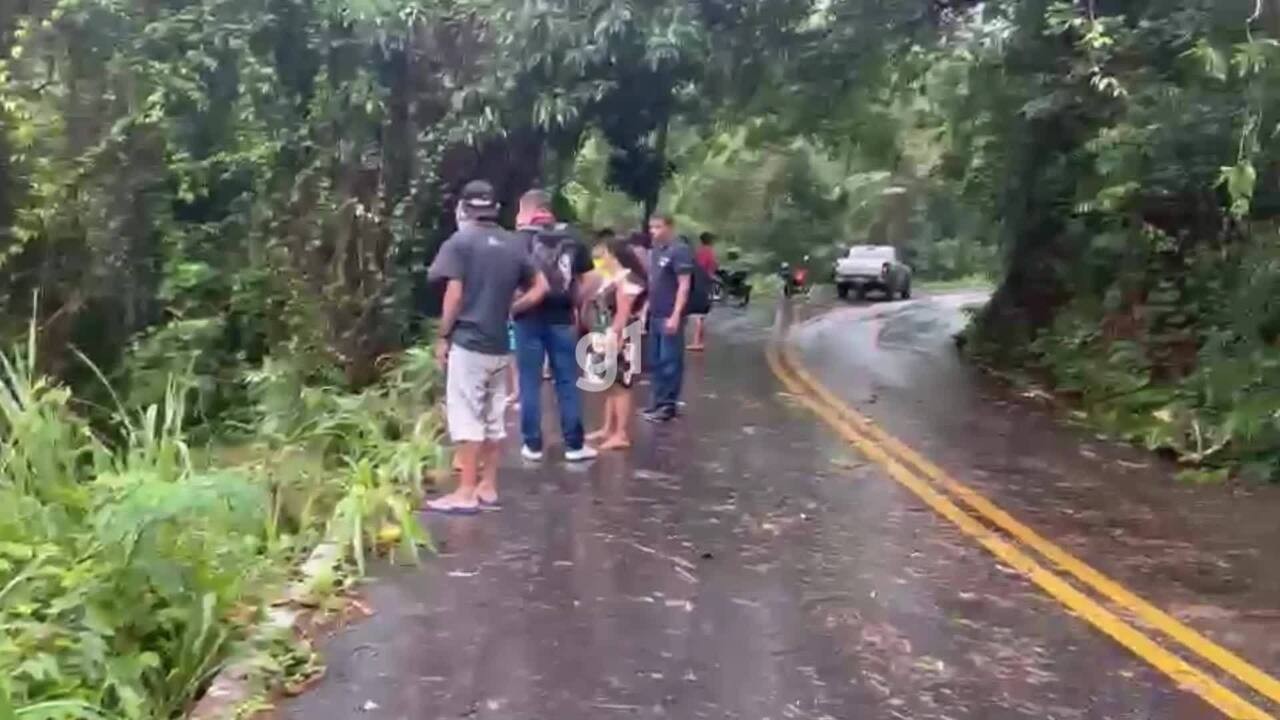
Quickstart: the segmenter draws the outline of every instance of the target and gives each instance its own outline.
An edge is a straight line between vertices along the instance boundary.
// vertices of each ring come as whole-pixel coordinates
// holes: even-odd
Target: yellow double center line
[[[977,492],[953,478],[839,399],[796,362],[786,347],[785,338],[770,345],[766,355],[773,373],[804,404],[872,461],[883,467],[895,480],[1009,566],[1015,568],[1060,603],[1231,718],[1254,720],[1275,720],[1271,714],[1254,705],[1138,630],[1055,572],[1045,568],[1017,543],[1036,551],[1059,571],[1067,574],[1201,658],[1223,670],[1274,703],[1280,703],[1280,681],[1182,623],[1031,530]]]

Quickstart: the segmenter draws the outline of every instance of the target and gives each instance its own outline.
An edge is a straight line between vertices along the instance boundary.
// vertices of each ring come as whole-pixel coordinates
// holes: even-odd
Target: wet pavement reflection
[[[990,378],[961,359],[950,336],[967,322],[962,310],[985,301],[983,293],[949,293],[908,302],[857,304],[819,301],[800,312],[807,317],[791,333],[797,356],[828,388],[946,470],[1069,551],[1273,675],[1280,675],[1280,567],[1265,552],[1280,545],[1280,486],[1243,484],[1198,486],[1174,480],[1178,467],[1152,454],[1100,438],[1085,429],[1071,426],[1039,393],[1020,393]]]
[[[1213,718],[1209,708],[1044,596],[859,457],[783,393],[762,359],[769,319],[764,313],[713,313],[712,350],[690,358],[686,417],[664,427],[642,426],[631,454],[606,456],[586,467],[522,464],[511,441],[504,468],[505,510],[480,516],[427,520],[443,551],[419,568],[384,568],[366,590],[373,616],[337,634],[323,648],[329,668],[324,681],[280,710],[286,718],[457,718],[568,720],[611,718],[871,719],[882,718]]]

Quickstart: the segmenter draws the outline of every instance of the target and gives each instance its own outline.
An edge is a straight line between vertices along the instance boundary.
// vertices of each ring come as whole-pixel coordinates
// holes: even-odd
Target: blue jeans
[[[515,327],[517,368],[521,400],[521,430],[524,444],[532,450],[541,451],[543,447],[541,405],[542,372],[544,357],[549,360],[566,450],[582,449],[584,434],[579,390],[577,386],[578,372],[575,350],[578,338],[574,326],[550,324],[539,319],[516,320]]]
[[[667,334],[664,327],[667,318],[651,317],[649,325],[650,342],[649,365],[652,377],[653,401],[650,407],[654,409],[664,408],[677,409],[682,386],[684,358],[684,323],[682,319],[675,334]]]

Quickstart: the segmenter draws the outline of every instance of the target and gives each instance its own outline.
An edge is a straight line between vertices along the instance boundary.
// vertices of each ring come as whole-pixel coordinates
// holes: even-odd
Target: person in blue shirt
[[[650,286],[648,302],[650,344],[650,363],[653,393],[652,404],[642,415],[651,422],[667,422],[677,417],[684,370],[684,323],[694,267],[694,252],[677,236],[674,222],[670,215],[656,214],[648,222],[653,245],[649,261]]]

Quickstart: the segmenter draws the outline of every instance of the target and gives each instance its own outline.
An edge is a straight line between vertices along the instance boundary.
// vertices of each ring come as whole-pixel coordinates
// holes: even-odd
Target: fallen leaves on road
[[[858,469],[866,466],[866,462],[852,458],[842,456],[831,459],[831,464],[834,466],[846,469]]]
[[[289,681],[284,684],[282,691],[285,696],[292,697],[298,696],[306,692],[312,687],[325,677],[326,670],[322,665],[313,672],[300,678]]]
[[[1185,605],[1175,605],[1170,609],[1173,615],[1183,621],[1198,620],[1221,621],[1235,619],[1239,613],[1220,607],[1201,604],[1187,604]]]

